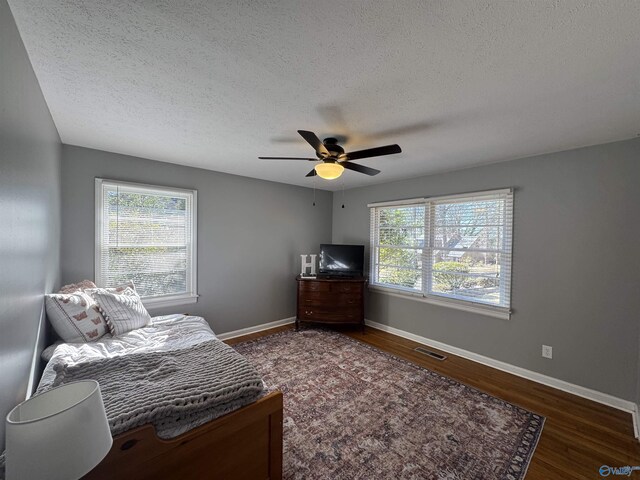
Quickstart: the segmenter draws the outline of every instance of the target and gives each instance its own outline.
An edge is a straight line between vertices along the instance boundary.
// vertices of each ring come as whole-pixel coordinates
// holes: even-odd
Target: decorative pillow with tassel
[[[106,289],[98,289],[88,290],[98,305],[100,310],[106,321],[112,335],[117,336],[132,330],[143,327],[149,324],[151,317],[144,306],[140,297],[133,288],[127,288],[117,293]]]

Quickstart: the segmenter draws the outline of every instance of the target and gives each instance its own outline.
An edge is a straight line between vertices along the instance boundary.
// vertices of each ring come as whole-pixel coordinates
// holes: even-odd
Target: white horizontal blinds
[[[102,182],[102,232],[100,258],[100,284],[104,286],[115,286],[133,279],[140,296],[147,297],[166,295],[183,294],[191,291],[193,195],[188,192],[177,192],[154,187],[146,187]]]
[[[422,252],[425,242],[425,229],[424,222],[425,208],[424,204],[374,207],[371,210],[371,279],[374,284],[399,288],[406,290],[421,292],[423,281]]]
[[[429,200],[431,217],[431,240],[428,251],[429,288],[426,293],[507,308],[510,303],[510,285],[512,234],[513,196],[510,191],[499,191],[490,193],[463,195],[448,198]]]
[[[377,283],[379,262],[378,259],[378,216],[376,208],[370,208],[370,260],[369,264],[370,274],[370,283]]]

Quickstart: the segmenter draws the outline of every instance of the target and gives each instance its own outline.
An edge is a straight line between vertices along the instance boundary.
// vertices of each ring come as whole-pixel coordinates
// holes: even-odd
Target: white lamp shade
[[[67,480],[80,478],[96,466],[108,453],[113,443],[98,383],[92,379],[63,385],[31,398],[17,406],[6,417],[6,480],[30,479]]]
[[[331,179],[335,179],[340,177],[344,171],[344,167],[338,163],[320,163],[315,166],[315,171],[321,178],[330,180]]]

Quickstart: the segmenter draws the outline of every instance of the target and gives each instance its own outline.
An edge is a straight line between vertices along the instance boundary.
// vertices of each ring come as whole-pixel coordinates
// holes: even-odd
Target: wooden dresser
[[[296,329],[300,328],[298,322],[302,321],[331,324],[357,324],[361,325],[364,333],[364,293],[367,282],[365,277],[349,278],[304,278],[297,276],[297,306]]]

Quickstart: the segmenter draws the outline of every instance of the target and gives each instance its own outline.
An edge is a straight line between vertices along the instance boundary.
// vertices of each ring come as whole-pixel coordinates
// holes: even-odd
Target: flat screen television
[[[364,262],[364,245],[320,244],[319,271],[319,275],[326,276],[360,277],[363,276]]]

